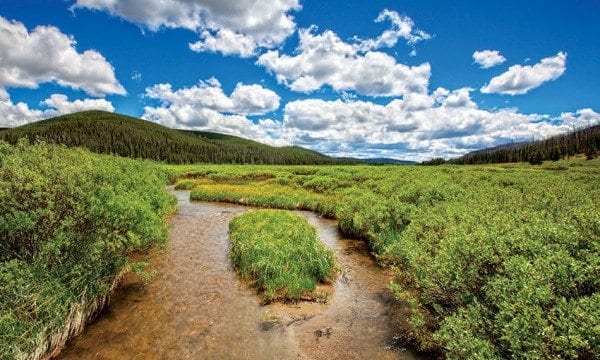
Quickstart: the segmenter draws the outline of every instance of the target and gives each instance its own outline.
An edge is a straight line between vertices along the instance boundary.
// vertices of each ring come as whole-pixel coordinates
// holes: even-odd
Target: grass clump
[[[281,299],[283,300],[314,299],[317,284],[327,282],[332,277],[335,267],[334,255],[332,250],[328,248],[318,240],[315,229],[304,219],[290,212],[278,210],[258,210],[250,211],[235,218],[230,222],[230,236],[231,240],[230,257],[234,266],[243,278],[251,280],[261,292],[265,302]]]

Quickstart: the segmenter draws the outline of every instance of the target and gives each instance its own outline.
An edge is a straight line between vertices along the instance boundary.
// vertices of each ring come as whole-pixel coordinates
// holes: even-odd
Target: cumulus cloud
[[[69,101],[67,96],[62,94],[53,94],[39,104],[47,108],[44,109],[33,109],[23,102],[13,103],[7,93],[0,90],[0,127],[13,127],[52,117],[70,113],[87,110],[102,110],[111,112],[115,111],[112,103],[104,99],[88,99]]]
[[[226,95],[223,90],[219,81],[214,78],[205,81],[201,81],[196,85],[190,87],[173,90],[171,84],[158,84],[146,89],[146,96],[149,98],[160,100],[163,106],[167,106],[173,108],[193,108],[197,110],[210,110],[221,113],[226,113],[240,115],[262,115],[275,110],[279,107],[280,98],[276,93],[257,84],[247,85],[240,83],[237,84],[230,96]]]
[[[481,92],[486,93],[496,93],[512,95],[524,94],[535,88],[536,88],[549,81],[556,80],[565,72],[567,55],[565,52],[560,52],[555,56],[542,59],[538,64],[525,66],[517,65],[513,65],[506,72],[491,79],[489,83],[481,88]]]
[[[294,101],[285,105],[284,124],[281,136],[288,142],[308,147],[339,156],[388,156],[419,160],[440,156],[453,157],[475,149],[497,145],[505,142],[547,137],[570,130],[568,124],[560,119],[549,120],[545,115],[520,113],[515,109],[502,109],[494,111],[479,109],[469,96],[473,89],[463,88],[452,91],[440,88],[430,95],[422,94],[412,94],[402,99],[395,99],[384,105],[363,101],[329,101],[314,99]],[[578,112],[579,116],[595,116],[586,109]],[[565,118],[574,114],[563,114]]]
[[[285,145],[275,134],[282,124],[269,119],[261,119],[256,123],[249,119],[247,115],[263,115],[279,108],[280,98],[276,93],[257,84],[247,85],[238,83],[232,93],[228,96],[223,91],[218,79],[212,78],[206,81],[201,81],[195,86],[173,90],[171,84],[158,84],[146,89],[146,97],[160,101],[159,106],[146,106],[142,118],[175,128],[191,129],[217,132],[244,137],[271,144]]]
[[[506,58],[500,54],[498,50],[484,50],[480,51],[475,51],[473,54],[473,58],[476,63],[480,65],[480,67],[485,69],[493,67],[502,63],[506,61]]]
[[[211,52],[220,52],[226,55],[238,55],[241,57],[249,57],[254,55],[256,47],[254,40],[250,37],[242,34],[236,33],[228,29],[221,29],[215,34],[208,31],[203,31],[200,36],[201,40],[189,44],[190,50],[197,52],[202,52],[206,51]]]
[[[54,82],[62,86],[83,90],[93,96],[103,96],[107,94],[126,94],[125,90],[116,79],[113,68],[100,53],[94,50],[87,50],[79,54],[75,47],[76,43],[73,37],[63,34],[58,28],[51,26],[38,26],[30,32],[22,23],[0,17],[0,88],[18,87],[37,88],[41,83]]]
[[[228,97],[223,93],[218,82],[212,79],[193,87],[174,90],[168,84],[158,85],[147,89],[148,96],[160,100],[159,106],[145,108],[144,118],[170,127],[212,131],[240,136],[275,145],[292,144],[302,146],[336,156],[377,157],[386,156],[418,161],[440,156],[448,158],[458,156],[473,150],[509,142],[548,137],[571,130],[574,126],[578,127],[600,122],[600,115],[591,109],[583,109],[554,118],[541,114],[524,114],[513,108],[493,110],[480,109],[471,98],[472,88],[461,88],[453,90],[438,88],[430,93],[411,93],[383,104],[349,98],[334,100],[310,99],[291,101],[284,106],[282,122],[266,118],[254,122],[245,115],[231,111],[243,99],[248,99],[244,91],[234,92]],[[240,106],[245,109],[254,107],[265,109],[263,98],[247,100],[251,105]],[[249,93],[255,94],[255,89],[243,88]]]
[[[590,108],[586,108],[575,111],[575,113],[571,112],[567,112],[561,113],[560,118],[564,124],[573,128],[577,128],[586,127],[594,125],[600,124],[600,114],[596,112]]]
[[[396,96],[411,93],[426,93],[431,71],[430,63],[424,63],[418,66],[409,66],[397,63],[394,57],[382,52],[361,50],[360,47],[343,41],[334,32],[327,30],[320,34],[314,34],[315,27],[299,30],[300,43],[295,56],[280,54],[277,50],[267,52],[259,57],[257,63],[276,75],[278,82],[284,84],[294,91],[305,92],[311,92],[317,90],[326,85],[330,86],[336,91],[356,91],[364,95],[377,96]]]
[[[58,114],[66,114],[88,110],[101,110],[111,112],[115,110],[111,102],[104,99],[88,99],[69,101],[67,96],[62,94],[53,94],[47,99],[41,102],[41,104],[46,106],[52,110],[49,111],[54,111]]]
[[[405,39],[409,45],[413,45],[421,41],[431,39],[431,35],[422,30],[416,28],[413,20],[409,16],[399,14],[395,11],[384,9],[375,20],[375,22],[382,22],[388,20],[392,23],[392,27],[384,32],[375,39],[371,39],[361,40],[355,37],[356,40],[360,40],[358,44],[354,45],[357,50],[364,51],[378,49],[384,47],[392,47],[396,45],[399,39]]]
[[[300,9],[299,0],[139,0],[77,0],[72,8],[83,8],[104,11],[142,26],[153,31],[163,28],[182,28],[197,32],[200,36],[200,40],[190,45],[191,50],[200,51],[221,52],[227,55],[236,54],[245,57],[252,56],[258,48],[272,48],[280,44],[296,30],[296,24],[290,12]]]

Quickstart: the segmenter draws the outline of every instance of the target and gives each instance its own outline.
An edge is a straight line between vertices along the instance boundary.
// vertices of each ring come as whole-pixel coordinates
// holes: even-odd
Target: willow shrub
[[[288,300],[295,300],[301,298],[313,298],[317,284],[330,280],[335,268],[334,252],[318,240],[315,228],[308,223],[305,219],[288,211],[276,210],[258,210],[248,212],[238,216],[230,222],[230,236],[231,242],[230,257],[234,266],[243,278],[249,279],[262,293],[265,302],[279,299]]]
[[[168,225],[163,217],[175,207],[175,199],[165,191],[167,176],[155,164],[110,156],[93,154],[85,150],[39,143],[32,145],[22,141],[13,146],[0,142],[0,358],[19,358],[49,346],[52,338],[63,332],[66,320],[77,307],[105,296],[116,277],[129,266],[128,255],[135,251],[145,250],[156,244],[164,244],[168,238]]]

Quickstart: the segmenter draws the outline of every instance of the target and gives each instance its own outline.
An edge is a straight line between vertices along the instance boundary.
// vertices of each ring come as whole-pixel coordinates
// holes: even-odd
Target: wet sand
[[[320,239],[335,251],[341,272],[333,285],[327,304],[304,302],[289,304],[278,303],[262,306],[255,291],[239,280],[228,259],[228,223],[235,216],[251,208],[219,203],[189,202],[189,192],[173,191],[179,201],[179,210],[171,219],[171,240],[168,250],[151,254],[150,265],[159,272],[148,284],[129,274],[113,296],[111,303],[81,335],[71,341],[60,355],[59,359],[365,359],[418,359],[416,355],[396,344],[401,334],[401,311],[388,290],[390,273],[376,265],[364,242],[345,238],[338,232],[335,221],[323,219],[310,212],[297,212],[317,228]]]

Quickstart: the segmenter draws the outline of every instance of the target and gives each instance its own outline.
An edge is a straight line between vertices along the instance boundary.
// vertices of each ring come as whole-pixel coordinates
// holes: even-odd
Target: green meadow
[[[191,200],[222,201],[270,208],[311,210],[336,219],[345,234],[366,240],[380,263],[395,268],[395,278],[390,287],[397,299],[410,307],[410,328],[408,336],[418,349],[439,351],[450,358],[596,358],[600,356],[600,204],[600,159],[548,162],[541,166],[518,164],[475,166],[448,165],[435,167],[400,166],[238,166],[219,165],[166,167],[174,179],[180,179],[179,186],[191,190]]]
[[[164,187],[169,183],[190,191],[191,200],[231,202],[265,208],[310,210],[336,220],[342,233],[367,241],[377,262],[393,269],[394,277],[389,288],[399,302],[409,307],[408,345],[452,358],[542,358],[600,358],[600,181],[600,160],[563,160],[536,166],[520,164],[473,166],[370,166],[170,165],[97,154],[84,150],[22,141],[14,145],[0,144],[0,358],[38,357],[60,346],[103,306],[123,273],[133,270],[146,277],[145,263],[131,261],[132,254],[141,254],[168,241],[167,215],[175,210],[175,200]],[[231,222],[231,261],[242,276],[254,283],[265,299],[298,298],[310,293],[316,284],[330,279],[334,267],[332,254],[317,240],[313,228],[302,219],[288,212],[253,211]]]

